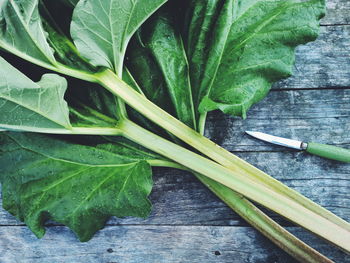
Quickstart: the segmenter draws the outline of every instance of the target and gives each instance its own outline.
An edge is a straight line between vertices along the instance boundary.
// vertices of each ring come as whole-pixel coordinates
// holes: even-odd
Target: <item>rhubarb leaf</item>
[[[81,241],[88,241],[95,232],[102,228],[110,216],[124,217],[128,216],[145,217],[150,213],[151,205],[147,197],[150,193],[152,186],[152,175],[150,166],[145,160],[154,158],[151,154],[145,155],[140,151],[136,155],[134,149],[125,147],[121,144],[117,146],[112,144],[100,145],[96,147],[74,144],[64,140],[42,135],[18,133],[5,133],[0,136],[2,151],[0,155],[0,164],[2,168],[1,178],[4,208],[26,223],[29,227],[39,238],[45,234],[44,222],[49,219],[66,225],[74,231]]]
[[[64,95],[67,87],[67,81],[63,78],[54,74],[45,74],[40,81],[36,83],[32,81],[2,58],[0,56],[0,112],[0,128],[17,130],[38,131],[42,131],[45,129],[70,129],[69,113],[67,104],[64,99]]]
[[[174,107],[171,102],[164,77],[157,64],[152,54],[142,41],[141,31],[140,30],[135,33],[135,35],[131,41],[126,54],[126,65],[128,68],[128,74],[123,73],[123,80],[136,90],[143,94],[151,101],[161,108],[167,111],[169,114],[174,115],[175,111]],[[143,126],[151,130],[155,130],[149,126],[153,124],[133,109],[129,109],[129,116],[139,123],[143,123]]]
[[[262,99],[268,92],[273,82],[291,76],[294,59],[294,50],[297,45],[306,43],[315,39],[319,31],[319,19],[323,17],[325,8],[324,0],[294,1],[278,1],[262,0],[237,1],[229,0],[224,2],[220,1],[208,1],[194,0],[194,12],[190,15],[192,19],[188,33],[188,53],[190,57],[191,64],[193,84],[198,85],[198,80],[201,79],[195,105],[200,103],[199,109],[201,113],[217,109],[230,114],[245,117],[248,109],[255,103]],[[209,6],[215,2],[214,6]]]
[[[143,38],[142,42],[152,55],[159,68],[160,71],[164,78],[169,95],[173,105],[174,105],[176,116],[189,127],[196,128],[196,120],[193,102],[191,86],[189,76],[189,71],[187,59],[184,50],[182,39],[179,33],[176,29],[175,22],[170,11],[168,13],[165,8],[142,27]]]
[[[27,59],[40,65],[48,66],[56,63],[53,52],[46,39],[46,32],[44,31],[38,9],[38,0],[24,0],[20,1],[8,0],[0,1],[0,47],[20,57]]]
[[[131,42],[127,54],[127,65],[132,75],[146,97],[173,115],[192,128],[196,128],[196,119],[192,95],[188,64],[181,36],[175,24],[174,18],[170,10],[171,5],[168,4],[160,10],[138,30]]]
[[[121,74],[125,52],[130,39],[135,32],[147,18],[148,18],[167,0],[159,0],[145,1],[139,0],[129,1],[109,0],[105,1],[99,0],[80,0],[76,6],[73,15],[71,29],[71,35],[81,55],[87,59],[95,66],[101,66],[109,68]]]
[[[192,0],[187,3],[187,19],[185,22],[183,36],[190,68],[190,75],[192,87],[195,106],[198,108],[199,104],[199,90],[201,83],[203,72],[205,69],[209,54],[212,35],[223,1],[219,0],[201,1]]]

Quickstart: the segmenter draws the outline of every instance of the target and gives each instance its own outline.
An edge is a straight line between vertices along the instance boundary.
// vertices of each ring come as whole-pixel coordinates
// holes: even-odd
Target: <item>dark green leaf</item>
[[[155,63],[159,71],[158,75],[160,80],[165,82],[165,86],[167,90],[175,110],[175,116],[192,128],[196,127],[195,113],[193,105],[191,86],[189,76],[188,64],[183,44],[180,34],[176,29],[175,21],[172,17],[170,10],[163,9],[140,29],[139,40],[144,48],[139,50],[140,53],[148,54]],[[163,101],[163,104],[168,104],[164,97],[160,97],[161,93],[158,93],[157,101]],[[136,76],[141,75],[144,70],[140,69],[136,70],[133,67],[133,71]],[[138,58],[134,55],[129,64],[137,63]],[[151,83],[147,82],[141,85],[142,89],[146,85]],[[161,91],[164,86],[160,85],[159,91]],[[142,68],[147,68],[147,64]]]
[[[297,45],[306,43],[313,40],[317,37],[319,29],[319,20],[324,14],[324,0],[296,1],[273,1],[263,0],[235,1],[231,0],[225,1],[206,1],[196,0],[191,25],[189,32],[188,53],[191,57],[191,69],[194,69],[192,78],[196,86],[201,79],[198,94],[197,93],[201,113],[219,108],[226,113],[245,117],[248,109],[255,103],[262,99],[268,92],[273,82],[291,75],[294,61],[294,49]],[[203,52],[208,52],[208,57],[206,58]],[[205,59],[204,63],[200,62]]]
[[[128,68],[145,95],[149,99],[165,110],[174,115],[190,127],[196,128],[196,120],[193,104],[192,94],[189,76],[189,72],[187,60],[181,37],[170,12],[169,5],[167,9],[163,8],[147,22],[141,28],[134,37],[127,54],[128,58],[127,63]]]
[[[76,82],[72,88],[68,91],[67,95],[69,104],[71,108],[71,114],[78,118],[72,118],[72,122],[77,126],[96,126],[95,120],[99,122],[98,126],[105,127],[115,127],[117,123],[118,119],[117,110],[117,100],[115,96],[106,90],[101,88],[97,84],[82,82]],[[84,123],[86,125],[80,125]]]
[[[183,36],[186,43],[186,50],[190,68],[190,75],[195,107],[198,109],[200,101],[200,88],[208,57],[210,49],[210,44],[212,40],[212,34],[215,29],[215,24],[224,1],[220,0],[200,1],[194,0],[190,0],[187,7],[188,19]]]
[[[2,168],[1,181],[3,188],[3,206],[13,214],[25,222],[36,235],[40,238],[45,232],[43,224],[48,218],[66,225],[76,233],[81,241],[87,241],[95,232],[103,227],[107,219],[112,215],[120,217],[130,216],[145,217],[150,213],[151,205],[147,198],[152,188],[151,170],[149,165],[145,160],[153,157],[149,155],[134,155],[130,149],[124,147],[120,143],[117,148],[111,144],[107,144],[94,147],[73,144],[50,137],[32,134],[6,133],[1,136],[2,151],[0,155],[0,164]]]
[[[150,100],[168,112],[172,114],[174,113],[174,107],[170,101],[170,96],[167,90],[165,79],[153,56],[150,51],[145,45],[142,41],[141,31],[137,31],[135,36],[132,40],[128,49],[127,55],[126,64],[131,75],[131,77],[123,74],[123,78],[130,85],[141,92]]]

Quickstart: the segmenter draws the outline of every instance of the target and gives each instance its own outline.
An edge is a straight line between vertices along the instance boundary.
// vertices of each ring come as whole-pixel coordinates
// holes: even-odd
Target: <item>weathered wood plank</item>
[[[244,130],[253,130],[264,131],[272,134],[296,139],[333,144],[350,148],[350,107],[350,89],[326,89],[322,90],[305,90],[273,91],[262,101],[254,106],[248,113],[248,118],[243,120],[225,115],[219,112],[215,112],[209,115],[209,119],[207,127],[207,136],[211,138],[220,145],[231,151],[277,151],[286,150],[286,148],[271,145],[254,139],[249,136],[244,134]]]
[[[202,262],[239,263],[259,263],[263,262],[286,263],[296,262],[260,235],[250,228],[244,227],[169,226],[113,226],[103,229],[92,241],[85,243],[79,243],[71,232],[63,227],[49,227],[48,235],[41,240],[37,240],[25,227],[16,227],[0,228],[0,263],[6,263],[113,263],[198,263]],[[288,228],[297,235],[302,235],[304,240],[337,262],[342,263],[349,263],[350,259],[342,252],[322,242],[296,228]]]
[[[296,54],[296,62],[294,70],[294,75],[290,78],[274,85],[273,89],[318,89],[334,87],[336,88],[343,87],[350,87],[350,26],[328,26],[326,27],[321,27],[321,34],[317,40],[306,45],[298,46]]]
[[[321,23],[324,24],[330,25],[335,24],[350,24],[350,15],[349,17],[350,11],[350,1],[346,0],[326,0],[327,6],[327,14],[325,18],[323,19]]]

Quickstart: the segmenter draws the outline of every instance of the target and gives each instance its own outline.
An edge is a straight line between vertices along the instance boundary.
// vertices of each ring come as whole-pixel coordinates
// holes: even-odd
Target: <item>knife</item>
[[[329,159],[350,163],[350,150],[335,146],[317,143],[311,142],[306,143],[306,142],[299,141],[270,135],[265,133],[253,131],[246,131],[247,134],[258,139],[274,144],[295,149],[299,150],[303,150],[311,154],[312,154]]]

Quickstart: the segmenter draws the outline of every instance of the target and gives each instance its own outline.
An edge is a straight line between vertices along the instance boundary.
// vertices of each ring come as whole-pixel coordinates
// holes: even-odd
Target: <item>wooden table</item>
[[[246,121],[226,116],[217,112],[210,115],[207,133],[214,141],[270,174],[350,222],[350,165],[331,161],[259,142],[243,134],[245,130],[259,130],[283,136],[333,144],[350,148],[350,0],[328,0],[328,15],[322,22],[321,35],[317,41],[297,49],[297,60],[294,77],[277,84],[265,100],[252,108]],[[191,175],[174,170],[156,169],[154,177],[155,185],[151,198],[154,206],[152,215],[147,220],[133,219],[111,219],[104,230],[99,232],[89,243],[79,243],[73,233],[65,227],[54,223],[48,224],[46,237],[38,241],[27,227],[17,221],[4,210],[0,210],[0,263],[176,263],[189,263],[234,262],[241,263],[276,262],[283,263],[295,261],[243,221]],[[277,217],[273,217],[298,236],[337,262],[350,262],[350,257],[312,235]]]

